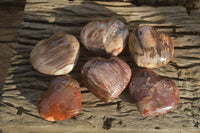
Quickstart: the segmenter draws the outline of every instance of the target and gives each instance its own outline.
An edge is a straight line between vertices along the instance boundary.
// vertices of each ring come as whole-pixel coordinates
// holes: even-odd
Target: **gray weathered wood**
[[[196,132],[200,131],[200,79],[200,11],[195,11],[188,17],[185,8],[181,6],[167,7],[151,7],[147,6],[137,7],[129,2],[106,2],[96,1],[98,2],[85,1],[49,0],[27,0],[27,4],[25,9],[24,20],[22,24],[18,39],[18,43],[12,44],[13,48],[13,56],[11,60],[11,66],[9,69],[4,88],[2,93],[1,102],[0,126],[24,128],[35,128],[41,129],[49,128],[45,131],[60,129],[68,131],[79,131],[83,130],[92,132],[100,130],[110,129],[112,131],[136,131],[140,132],[147,131],[155,132],[160,131],[172,132],[177,132],[181,131],[186,132],[191,131]],[[176,83],[180,91],[181,101],[174,110],[168,113],[159,116],[145,117],[141,116],[137,110],[136,106],[132,102],[126,89],[118,98],[107,104],[103,103],[92,94],[81,84],[80,77],[80,69],[85,62],[94,56],[81,46],[81,51],[79,59],[75,69],[69,74],[79,81],[82,87],[82,113],[74,118],[54,123],[48,122],[44,120],[39,116],[36,105],[38,97],[48,88],[49,83],[53,76],[44,75],[34,70],[30,64],[29,59],[29,55],[32,48],[39,40],[47,38],[53,34],[60,31],[65,31],[74,35],[79,39],[79,35],[81,30],[85,24],[92,20],[102,19],[109,17],[117,18],[127,24],[130,30],[139,25],[147,24],[156,27],[159,31],[163,31],[169,34],[173,39],[175,46],[175,53],[171,62],[165,66],[153,70],[163,77],[171,79]],[[119,57],[125,60],[131,67],[133,72],[137,68],[130,56],[127,47]]]

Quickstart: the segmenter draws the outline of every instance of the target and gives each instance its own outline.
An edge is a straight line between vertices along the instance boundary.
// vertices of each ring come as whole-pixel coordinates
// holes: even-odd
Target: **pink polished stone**
[[[67,119],[77,115],[81,113],[81,91],[79,85],[79,83],[75,80],[68,76],[61,76],[63,77],[58,77],[52,80],[51,83],[50,88],[41,96],[39,100],[38,105],[39,114],[45,119],[49,121],[55,121]]]
[[[143,116],[158,115],[168,112],[177,106],[178,103],[180,98],[179,93],[179,91],[176,85],[173,81],[166,79],[164,79],[159,76],[154,72],[150,70],[146,69],[142,69],[134,73],[134,74],[130,83],[129,88],[130,94],[132,98],[136,103],[138,108],[140,112]]]

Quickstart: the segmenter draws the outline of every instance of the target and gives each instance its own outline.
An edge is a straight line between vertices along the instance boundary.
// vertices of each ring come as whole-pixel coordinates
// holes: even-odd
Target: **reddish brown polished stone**
[[[60,76],[62,77],[58,77],[52,80],[51,83],[50,87],[39,99],[38,105],[39,113],[43,118],[49,121],[55,121],[67,119],[77,115],[81,113],[81,91],[79,85],[79,83],[75,80],[68,76]]]
[[[132,57],[138,66],[142,67],[151,68],[155,68],[160,67],[165,65],[170,61],[173,56],[174,50],[174,45],[172,41],[168,35],[158,31],[155,29],[149,26],[148,26],[144,25],[146,26],[141,26],[137,28],[131,33],[130,32],[129,41],[129,50]]]
[[[113,57],[109,59],[99,58],[101,57],[95,57],[87,62],[83,67],[81,72],[82,80],[85,86],[95,95],[100,99],[105,102],[108,102],[115,98],[119,96],[121,92],[125,89],[128,84],[131,77],[131,70],[127,63],[117,57]]]
[[[157,115],[162,114],[168,112],[174,108],[175,108],[178,103],[180,98],[179,93],[179,91],[177,87],[173,81],[165,79],[162,78],[152,71],[147,69],[143,69],[134,73],[134,74],[130,83],[129,88],[130,94],[132,98],[136,103],[138,108],[140,112],[143,116]]]

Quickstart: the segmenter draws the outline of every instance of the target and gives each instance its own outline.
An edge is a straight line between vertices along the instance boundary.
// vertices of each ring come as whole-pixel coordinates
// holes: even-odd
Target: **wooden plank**
[[[22,20],[23,15],[23,11],[24,7],[22,5],[20,6],[12,6],[11,3],[10,4],[2,6],[1,4],[0,7],[0,17],[1,15],[0,24],[0,42],[12,42],[16,41],[17,31],[18,28],[19,30],[19,26]],[[17,2],[16,3],[17,5]]]
[[[23,4],[19,5],[12,6],[11,3],[3,3],[6,1],[1,1],[0,8],[0,92],[1,92],[7,72],[9,66],[11,55],[12,48],[10,47],[9,43],[16,41],[17,31],[18,28],[19,30],[19,26],[22,21],[23,13]],[[14,3],[17,4],[17,3],[18,2]]]
[[[1,126],[14,127],[22,128],[26,127],[43,129],[54,130],[54,128],[60,129],[66,129],[76,131],[84,130],[93,132],[108,129],[111,131],[138,131],[155,132],[159,131],[174,132],[187,132],[191,131],[198,132],[200,120],[200,60],[200,40],[199,36],[200,30],[200,20],[200,11],[195,11],[195,15],[188,16],[185,8],[181,6],[167,7],[152,7],[146,6],[137,7],[129,2],[82,1],[52,0],[27,0],[24,17],[17,43],[12,45],[14,50],[8,74],[2,94],[0,112]],[[158,116],[144,117],[140,115],[136,107],[131,100],[127,89],[116,99],[107,104],[103,103],[87,90],[82,84],[80,80],[80,69],[84,63],[94,56],[81,46],[81,51],[78,63],[70,75],[80,82],[82,94],[82,113],[74,118],[53,123],[45,121],[39,116],[36,105],[38,97],[48,88],[49,83],[53,76],[44,75],[34,70],[30,64],[29,59],[29,55],[32,48],[39,40],[47,38],[53,34],[60,31],[65,31],[74,35],[79,39],[80,32],[84,25],[91,21],[110,17],[117,18],[127,24],[130,30],[137,26],[146,24],[156,27],[159,31],[163,31],[169,34],[173,39],[175,46],[175,53],[173,59],[166,66],[153,70],[163,77],[171,79],[176,83],[180,91],[181,99],[177,107],[171,112]],[[127,46],[119,57],[125,60],[131,67],[133,72],[137,69],[129,54]]]

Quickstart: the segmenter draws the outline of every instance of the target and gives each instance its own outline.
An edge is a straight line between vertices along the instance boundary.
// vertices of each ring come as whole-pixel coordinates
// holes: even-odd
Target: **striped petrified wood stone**
[[[62,75],[67,74],[72,71],[75,65],[79,55],[79,49],[80,45],[77,39],[72,35],[63,32],[59,32],[52,35],[49,39],[45,39],[38,42],[32,50],[30,56],[30,62],[35,69],[42,73],[52,75]]]
[[[129,35],[129,49],[131,57],[133,58],[136,64],[140,67],[152,68],[156,68],[161,67],[165,65],[172,59],[174,52],[174,45],[172,41],[168,35],[158,31],[150,26],[146,25],[138,27]]]
[[[0,127],[3,131],[21,129],[28,131],[53,131],[57,130],[68,131],[82,131],[99,132],[108,128],[111,131],[135,131],[139,132],[148,131],[157,132],[155,131],[177,132],[181,131],[186,132],[190,131],[199,132],[200,114],[200,51],[200,12],[196,10],[191,10],[191,15],[187,15],[185,8],[181,6],[161,7],[142,6],[138,7],[129,2],[82,1],[52,0],[27,0],[23,22],[20,29],[17,43],[13,44],[13,55],[7,77],[1,95],[0,120]],[[80,42],[80,32],[85,25],[90,21],[95,20],[99,20],[110,17],[117,19],[127,24],[130,31],[139,25],[149,25],[154,27],[159,31],[165,32],[171,36],[175,46],[173,59],[167,65],[160,68],[152,69],[160,76],[174,81],[179,89],[180,93],[180,101],[177,107],[168,113],[158,116],[153,116],[147,117],[141,116],[136,107],[132,102],[127,89],[117,98],[107,104],[102,102],[87,90],[80,81],[80,71],[83,64],[94,56],[81,45],[80,50],[80,56],[74,69],[70,74],[72,77],[80,82],[82,95],[82,110],[81,114],[73,118],[53,123],[44,120],[39,116],[36,104],[38,99],[48,88],[51,80],[53,76],[44,75],[34,70],[29,61],[29,57],[31,50],[38,41],[48,38],[55,33],[62,31],[67,32],[75,36]],[[126,47],[119,57],[125,60],[130,66],[134,74],[137,68]]]

